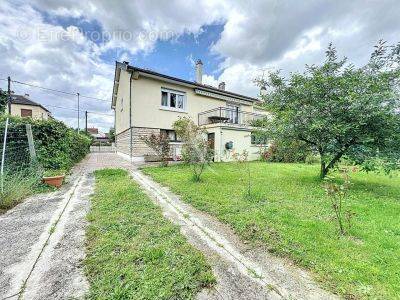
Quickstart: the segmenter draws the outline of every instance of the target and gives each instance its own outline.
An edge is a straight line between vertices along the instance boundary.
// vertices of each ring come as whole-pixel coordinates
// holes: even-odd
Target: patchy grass
[[[270,251],[290,258],[300,265],[312,270],[318,280],[328,288],[347,298],[375,298],[384,299],[400,297],[400,178],[361,172],[351,174],[352,185],[349,196],[349,208],[356,213],[349,237],[339,237],[336,222],[333,218],[333,211],[318,178],[318,166],[301,164],[276,164],[255,162],[250,164],[252,175],[252,197],[246,197],[246,187],[241,170],[233,163],[213,164],[204,175],[202,182],[194,183],[191,179],[191,171],[187,166],[178,165],[167,168],[145,168],[144,172],[150,175],[156,180],[163,183],[182,196],[183,200],[229,224],[243,239],[257,246],[264,245]]]
[[[47,192],[54,191],[54,188],[41,183],[41,173],[35,168],[30,169],[28,168],[21,171],[9,172],[5,172],[4,176],[3,187],[3,191],[0,190],[0,215],[18,204],[22,202],[28,197],[34,194],[44,193]],[[0,178],[1,181],[1,175]]]
[[[130,178],[125,170],[114,169],[96,171],[96,184],[95,193],[92,199],[91,211],[88,216],[90,223],[87,233],[87,245],[86,272],[90,285],[89,299],[192,299],[204,287],[212,285],[215,280],[210,267],[201,253],[192,247],[180,233],[178,227],[172,224],[162,216],[161,209],[153,203]]]

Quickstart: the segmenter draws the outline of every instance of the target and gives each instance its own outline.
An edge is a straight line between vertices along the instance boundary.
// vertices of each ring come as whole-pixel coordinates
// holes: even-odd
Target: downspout
[[[131,164],[133,161],[132,162],[133,147],[133,141],[132,122],[132,82],[133,72],[131,72],[130,75],[129,94],[129,118],[130,136],[130,154]]]

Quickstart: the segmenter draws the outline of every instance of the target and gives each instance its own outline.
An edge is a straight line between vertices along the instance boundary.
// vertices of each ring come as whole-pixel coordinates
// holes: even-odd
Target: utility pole
[[[87,134],[88,131],[88,111],[85,111],[85,130]]]
[[[80,95],[78,91],[77,95],[78,109],[78,134],[80,131]]]
[[[9,75],[8,78],[8,102],[7,100],[8,108],[8,114],[12,115],[11,114],[11,79]]]

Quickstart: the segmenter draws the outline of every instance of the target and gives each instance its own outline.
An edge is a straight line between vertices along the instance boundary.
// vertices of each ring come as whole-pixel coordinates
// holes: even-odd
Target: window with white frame
[[[186,94],[183,92],[162,88],[161,91],[161,106],[165,108],[168,108],[174,110],[178,110],[185,111],[186,109]]]
[[[179,136],[178,136],[174,130],[161,129],[160,132],[162,134],[166,136],[170,142],[181,142],[181,140]]]

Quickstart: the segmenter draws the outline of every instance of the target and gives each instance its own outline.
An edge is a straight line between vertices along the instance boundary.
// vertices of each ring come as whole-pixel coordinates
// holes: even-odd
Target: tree
[[[6,112],[8,96],[7,96],[6,92],[1,89],[0,90],[0,114],[4,113]]]
[[[110,142],[113,142],[111,143],[115,142],[115,129],[116,128],[112,127],[109,129],[109,133],[108,135]]]
[[[191,119],[187,118],[181,118],[174,122],[173,127],[176,133],[181,139],[183,143],[182,150],[182,156],[185,162],[189,164],[192,168],[193,172],[193,178],[196,182],[200,181],[203,172],[205,167],[212,159],[213,155],[213,151],[210,147],[208,142],[205,138],[207,132],[201,127],[196,125]]]
[[[321,66],[307,65],[303,73],[292,73],[288,79],[281,76],[279,71],[271,73],[266,80],[262,79],[256,80],[259,85],[268,87],[269,91],[263,96],[266,108],[272,112],[273,117],[263,121],[262,125],[272,137],[301,141],[320,154],[320,175],[323,179],[334,166],[345,156],[356,164],[362,165],[367,171],[376,169],[378,161],[388,171],[395,168],[399,168],[400,154],[400,113],[399,96],[400,56],[400,43],[395,46],[386,46],[385,42],[380,41],[373,52],[367,65],[357,68],[353,65],[348,63],[346,58],[338,59],[336,49],[330,44],[326,52],[326,60]]]
[[[168,163],[170,155],[170,147],[168,137],[164,134],[161,133],[156,135],[154,133],[149,136],[142,137],[142,139],[148,147],[152,149],[160,158],[161,162],[161,166],[165,166],[164,167],[168,166]]]

